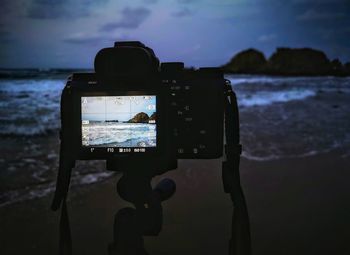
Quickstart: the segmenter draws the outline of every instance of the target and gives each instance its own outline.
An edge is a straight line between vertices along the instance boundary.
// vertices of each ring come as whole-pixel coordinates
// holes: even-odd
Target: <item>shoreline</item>
[[[55,187],[59,156],[59,144],[58,133],[42,136],[28,136],[26,137],[12,136],[3,137],[0,161],[0,168],[4,170],[0,175],[0,190],[1,194],[0,199],[0,210],[8,205],[19,202],[44,197],[52,193]],[[254,156],[249,152],[249,148],[245,147],[241,156],[241,160],[249,162],[256,162],[256,164],[270,162],[275,162],[293,160],[307,160],[309,158],[336,153],[337,151],[340,158],[346,158],[350,157],[349,148],[345,144],[341,147],[335,146],[328,149],[311,151],[304,153],[300,150],[298,154],[262,156],[258,154]],[[105,168],[105,161],[99,160],[79,160],[75,168],[72,173],[71,186],[79,188],[99,182],[105,179],[109,179],[113,172],[103,171]],[[249,144],[249,141],[242,140],[243,143]]]

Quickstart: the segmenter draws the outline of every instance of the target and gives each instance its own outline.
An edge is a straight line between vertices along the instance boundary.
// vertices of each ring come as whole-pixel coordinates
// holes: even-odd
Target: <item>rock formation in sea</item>
[[[346,73],[350,74],[350,62],[348,62],[344,64],[344,68]]]
[[[262,70],[266,65],[267,61],[263,53],[255,49],[247,49],[237,54],[224,66],[223,67],[227,72],[242,73],[258,73],[262,71]]]
[[[149,118],[149,120],[156,120],[156,112],[154,112]]]
[[[149,117],[146,113],[142,112],[138,113],[132,118],[127,122],[131,123],[148,123],[149,119]]]
[[[279,75],[305,75],[309,76],[318,75],[336,75],[343,76],[350,75],[350,71],[349,62],[343,65],[339,59],[329,60],[325,53],[319,50],[308,48],[289,48],[283,47],[276,50],[267,61],[263,53],[254,49],[248,49],[237,54],[226,64],[222,66],[223,70],[228,73],[264,74]]]
[[[278,48],[276,52],[270,57],[267,66],[266,71],[274,74],[291,75],[312,75],[327,74],[331,72],[331,64],[329,60],[325,54],[321,51],[313,49],[307,48],[298,48],[294,49],[290,48]]]

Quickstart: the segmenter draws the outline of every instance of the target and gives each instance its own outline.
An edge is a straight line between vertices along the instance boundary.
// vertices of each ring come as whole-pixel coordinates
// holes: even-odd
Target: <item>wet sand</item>
[[[251,224],[252,244],[253,254],[350,254],[350,218],[350,184],[349,157],[344,157],[342,151],[335,151],[324,154],[299,158],[293,158],[268,161],[253,161],[242,158],[241,167],[242,185],[246,196]],[[221,159],[205,161],[201,160],[183,160],[179,162],[179,168],[155,178],[154,182],[166,176],[174,179],[177,185],[177,191],[173,198],[163,203],[164,215],[163,229],[158,237],[145,237],[146,250],[151,254],[227,254],[227,247],[230,233],[232,206],[228,195],[223,193],[221,178]],[[120,175],[115,175],[103,181],[83,186],[72,186],[68,204],[72,230],[74,254],[107,254],[107,246],[112,241],[114,213],[119,209],[129,205],[118,197],[115,191],[115,184]],[[56,254],[58,245],[58,227],[59,213],[50,211],[49,207],[52,197],[52,193],[41,198],[11,204],[0,208],[0,240],[1,254]]]

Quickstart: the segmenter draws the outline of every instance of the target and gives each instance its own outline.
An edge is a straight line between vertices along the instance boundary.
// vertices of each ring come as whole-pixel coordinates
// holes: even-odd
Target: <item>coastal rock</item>
[[[343,66],[339,59],[334,59],[331,63],[333,71],[334,70],[340,70],[344,67]]]
[[[253,49],[248,49],[237,54],[225,65],[221,68],[227,73],[261,74],[276,75],[304,75],[308,76],[323,75],[350,76],[350,63],[342,64],[339,59],[329,60],[324,52],[310,48],[291,48],[281,47],[276,50],[268,60],[266,60],[264,54],[257,50]]]
[[[264,67],[265,67],[267,62],[265,57],[263,53],[255,49],[248,49],[246,50],[241,52],[235,55],[230,61],[230,62],[223,66],[223,68],[226,72],[243,73],[257,73],[261,72]]]
[[[138,113],[133,117],[133,118],[128,121],[130,123],[148,123],[149,117],[146,113],[142,112]]]
[[[149,120],[153,120],[156,121],[156,112],[154,112],[149,118]]]
[[[342,63],[341,63],[339,59],[335,59],[331,61],[331,65],[332,73],[340,75],[345,72],[345,68]]]
[[[346,74],[350,75],[350,62],[348,62],[344,64],[344,69]]]
[[[325,54],[321,51],[309,48],[278,48],[276,52],[272,55],[268,61],[267,71],[274,74],[291,75],[325,75],[331,73],[331,64],[329,60]]]

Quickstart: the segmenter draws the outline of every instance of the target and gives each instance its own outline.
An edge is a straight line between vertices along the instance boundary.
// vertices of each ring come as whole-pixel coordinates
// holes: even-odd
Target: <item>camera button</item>
[[[183,154],[184,153],[184,149],[182,148],[178,148],[178,152],[179,154]]]

